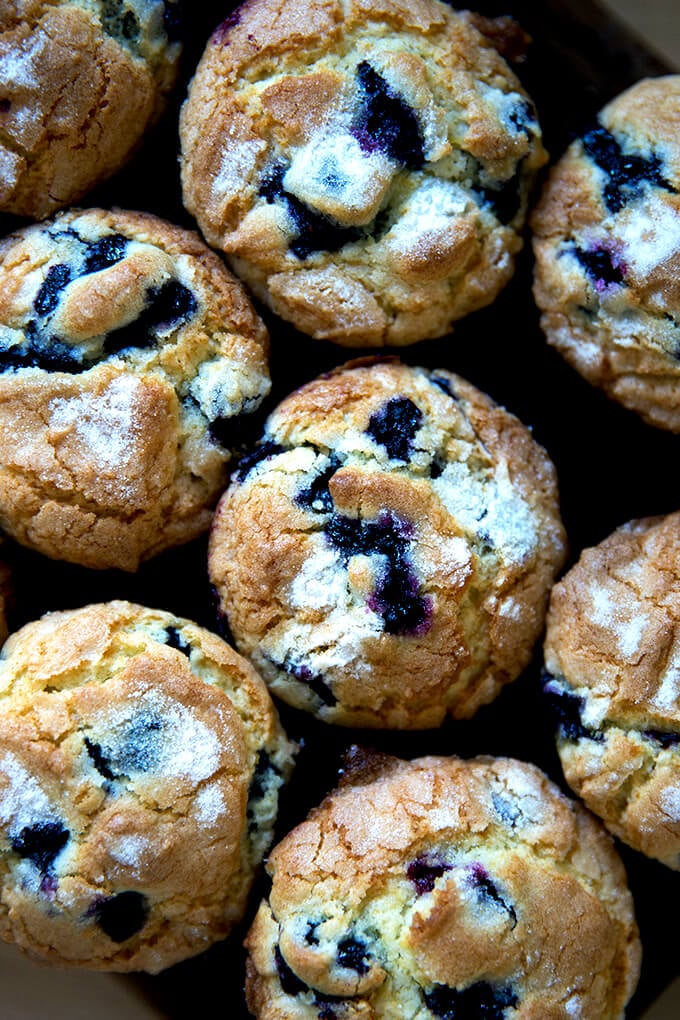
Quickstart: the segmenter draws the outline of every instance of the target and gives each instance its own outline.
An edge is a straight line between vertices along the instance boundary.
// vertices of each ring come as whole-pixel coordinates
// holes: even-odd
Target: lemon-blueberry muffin
[[[178,0],[7,0],[0,6],[0,210],[40,219],[79,199],[92,186],[118,169],[127,159],[161,109],[173,81],[180,52]]]
[[[467,718],[524,669],[542,627],[549,588],[563,558],[564,544],[553,465],[523,424],[467,382],[445,371],[430,371],[388,361],[345,366],[308,384],[285,399],[269,416],[259,446],[241,461],[217,509],[211,533],[208,569],[224,615],[241,652],[252,660],[276,696],[329,722],[360,726],[418,728],[440,725],[447,714]]]
[[[266,865],[273,881],[268,900],[262,903],[248,937],[247,1003],[258,1020],[402,1020],[406,1016],[422,1020],[620,1020],[638,979],[640,946],[625,874],[608,834],[587,811],[564,796],[535,766],[511,759],[429,757],[406,762],[380,757],[363,764],[358,777],[349,771],[341,785],[273,850]]]
[[[567,783],[621,840],[672,868],[680,871],[680,513],[636,521],[624,525],[595,547],[584,551],[579,561],[552,591],[545,648],[545,692],[556,715],[558,748]]]
[[[238,445],[241,416],[255,409],[269,390],[266,331],[237,280],[197,236],[145,213],[90,210],[65,212],[53,220],[21,230],[0,242],[0,525],[18,541],[48,555],[96,568],[113,567],[135,570],[140,560],[197,535],[208,527],[214,504],[223,488],[232,447]]]
[[[512,274],[531,180],[545,158],[534,107],[510,68],[467,13],[456,13],[440,0],[322,0],[311,7],[302,0],[252,0],[242,5],[214,32],[196,72],[181,118],[184,201],[210,243],[226,251],[235,270],[276,313],[310,335],[352,346],[400,345],[447,333],[453,321],[492,301]]]
[[[535,293],[548,341],[590,382],[653,425],[680,432],[680,88],[680,74],[641,81],[615,99],[601,111],[596,125],[570,147],[552,172],[533,220],[536,267]]]
[[[219,638],[188,620],[120,601],[47,615],[9,637],[0,659],[0,935],[41,961],[100,969],[157,971],[203,950],[226,935],[242,915],[254,873],[271,840],[279,789],[291,770],[293,748],[282,731],[266,688],[253,669]]]

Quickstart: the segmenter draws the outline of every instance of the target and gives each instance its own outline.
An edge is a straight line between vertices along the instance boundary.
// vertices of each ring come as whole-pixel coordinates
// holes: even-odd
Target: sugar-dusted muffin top
[[[273,881],[268,900],[262,903],[248,937],[247,1003],[257,1020],[325,1020],[329,1018],[477,1020],[620,1020],[638,979],[640,947],[624,870],[604,829],[580,806],[568,800],[535,766],[511,759],[430,757],[408,762],[378,756],[363,763],[358,776],[350,766],[343,783],[272,851],[266,864]]]
[[[545,691],[556,714],[558,748],[567,782],[620,839],[678,871],[680,866],[680,513],[628,523],[587,551],[552,591],[545,647]]]
[[[511,275],[530,182],[545,158],[533,105],[510,68],[467,13],[458,14],[437,0],[320,0],[311,6],[303,0],[248,0],[214,32],[196,72],[181,118],[183,198],[211,244],[227,252],[236,271],[272,309],[304,332],[351,346],[405,344],[446,333],[454,320],[492,301]]]
[[[225,935],[241,917],[254,872],[271,840],[279,789],[291,770],[293,747],[285,738],[264,685],[251,667],[220,639],[189,621],[121,601],[47,615],[9,638],[0,658],[0,935],[41,961],[100,969],[157,971],[201,951]]]
[[[159,112],[173,82],[180,51],[180,30],[177,0],[5,0],[0,7],[0,210],[41,219],[75,200],[122,165]]]
[[[680,126],[680,75],[642,80],[603,108],[595,126],[571,146],[553,170],[532,220],[536,261],[535,294],[548,340],[589,381],[654,425],[680,432]]]
[[[251,659],[277,696],[328,721],[345,725],[416,728],[439,725],[448,714],[467,718],[524,669],[542,627],[548,591],[565,552],[554,469],[546,454],[520,422],[468,383],[447,372],[413,368],[389,360],[348,365],[309,383],[285,399],[268,418],[260,445],[241,462],[219,504],[211,532],[209,572],[238,648]]]
[[[232,447],[238,445],[240,417],[256,408],[269,390],[266,331],[238,282],[196,235],[147,214],[96,210],[65,212],[49,222],[24,229],[0,242],[0,525],[17,540],[49,556],[99,568],[135,569],[140,560],[195,536],[208,527],[215,501],[223,488]]]

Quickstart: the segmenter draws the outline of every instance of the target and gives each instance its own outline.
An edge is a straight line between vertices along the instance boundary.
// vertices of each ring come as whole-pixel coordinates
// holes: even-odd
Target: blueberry
[[[409,864],[406,872],[407,876],[414,884],[418,895],[422,895],[433,890],[437,878],[452,869],[452,865],[435,856],[425,855],[416,859]]]
[[[435,385],[446,394],[456,401],[458,399],[457,395],[453,389],[452,385],[449,379],[439,375],[431,374],[429,378],[431,383]]]
[[[112,771],[108,758],[105,754],[100,744],[92,741],[86,736],[84,742],[87,752],[93,763],[96,770],[107,780],[113,780],[117,778],[116,774]]]
[[[411,399],[406,397],[394,397],[372,414],[366,431],[376,443],[384,447],[390,458],[407,462],[412,451],[415,436],[423,421],[423,413]]]
[[[0,98],[0,114],[7,113],[11,108],[11,101],[6,97]]]
[[[319,512],[329,512],[333,510],[333,501],[329,489],[329,481],[341,465],[340,459],[333,453],[329,459],[327,467],[314,477],[310,485],[299,491],[295,497],[295,503],[302,508]]]
[[[337,703],[337,699],[327,682],[320,675],[313,673],[306,665],[288,665],[284,664],[281,668],[294,677],[306,685],[320,700],[325,705],[329,707],[334,707]]]
[[[284,452],[284,447],[268,439],[252,452],[244,456],[239,460],[235,476],[239,482],[243,482],[250,472],[260,463],[280,453]]]
[[[630,201],[640,196],[645,184],[655,185],[672,193],[678,192],[663,176],[661,172],[662,161],[655,153],[645,156],[635,153],[625,153],[617,138],[601,126],[596,126],[583,137],[583,150],[609,178],[603,190],[604,201],[609,211],[615,213],[619,211]]]
[[[577,741],[583,738],[599,741],[603,740],[603,735],[589,729],[583,725],[581,717],[584,706],[584,699],[576,695],[563,686],[548,672],[544,671],[542,679],[544,693],[549,708],[556,722],[561,736],[565,739],[572,741]]]
[[[165,628],[166,640],[166,644],[170,647],[180,651],[189,658],[191,651],[191,644],[184,638],[179,630],[176,627],[170,626]]]
[[[412,536],[412,528],[407,522],[390,513],[383,513],[374,521],[367,522],[337,514],[333,515],[324,528],[327,541],[347,560],[352,556],[378,554],[385,556],[386,562],[374,592],[369,599],[369,607],[382,617],[388,634],[411,634],[420,633],[429,625],[431,618],[431,601],[419,594],[419,582],[412,569],[408,553],[408,544]]]
[[[55,371],[76,374],[82,372],[89,366],[82,361],[76,348],[62,342],[56,337],[44,338],[35,320],[30,320],[25,329],[26,344],[22,346],[12,346],[4,348],[0,344],[0,371],[24,368],[36,367],[48,371]]]
[[[95,900],[88,910],[86,916],[92,917],[100,928],[113,942],[123,943],[136,934],[143,928],[148,918],[149,910],[147,898],[142,894],[136,891],[126,891],[112,896]]]
[[[158,288],[152,287],[147,291],[148,307],[140,318],[146,317],[145,324],[149,328],[166,328],[188,320],[195,314],[197,307],[197,301],[191,290],[175,279],[170,279]]]
[[[431,621],[431,600],[419,594],[420,585],[417,577],[410,567],[406,555],[403,551],[395,561],[388,561],[383,574],[377,584],[375,592],[368,598],[369,607],[383,618],[386,633],[398,635],[422,633],[428,629]]]
[[[40,872],[46,872],[51,868],[55,860],[70,838],[70,832],[59,822],[39,822],[23,828],[14,836],[10,835],[10,843],[12,850],[18,854],[21,858],[30,860]]]
[[[574,245],[571,250],[598,291],[602,291],[611,285],[619,285],[624,282],[625,264],[613,251],[601,247],[588,250]]]
[[[308,922],[304,937],[305,941],[308,945],[316,946],[319,945],[319,938],[315,933],[321,922],[317,921],[318,922]]]
[[[354,128],[355,135],[364,150],[370,152],[377,149],[409,169],[420,169],[424,163],[424,139],[415,113],[381,75],[365,60],[357,66],[357,77],[361,98],[361,110]]]
[[[438,478],[442,475],[447,465],[447,459],[438,454],[435,454],[432,459],[429,469],[429,473],[431,478],[436,480]]]
[[[187,320],[195,313],[197,306],[196,299],[190,290],[176,280],[169,280],[160,287],[149,287],[146,295],[147,305],[138,318],[134,321],[109,333],[104,341],[104,350],[107,356],[132,348],[147,348],[156,344],[156,331],[178,325]]]
[[[516,1007],[518,999],[510,987],[506,986],[495,987],[483,980],[460,990],[444,985],[436,985],[429,991],[423,993],[427,1008],[436,1016],[444,1020],[504,1020],[506,1007]]]
[[[505,900],[494,883],[489,876],[485,868],[480,864],[475,864],[472,868],[471,878],[478,897],[481,903],[494,905],[499,907],[509,914],[512,919],[514,928],[517,922],[517,916],[513,906]]]
[[[60,293],[72,279],[72,269],[67,264],[58,264],[50,267],[43,282],[38,291],[33,303],[33,307],[38,315],[46,316],[55,310],[59,302]]]
[[[308,991],[309,987],[300,979],[297,976],[288,965],[285,960],[278,945],[274,949],[275,964],[282,990],[286,995],[294,997]]]
[[[110,267],[123,259],[127,250],[128,239],[121,234],[111,234],[87,245],[83,275],[94,273]]]
[[[663,731],[652,729],[642,731],[642,736],[659,744],[664,749],[675,747],[680,743],[680,733]]]
[[[282,164],[276,164],[267,172],[260,185],[259,194],[270,203],[279,202],[284,205],[293,225],[295,235],[290,245],[292,253],[301,260],[316,252],[324,251],[334,252],[363,236],[363,231],[354,227],[344,227],[309,208],[294,195],[285,190],[283,180],[287,167]]]
[[[362,940],[349,936],[338,943],[336,958],[338,966],[355,971],[358,975],[364,975],[369,971],[369,965],[365,962],[368,955],[366,944]]]

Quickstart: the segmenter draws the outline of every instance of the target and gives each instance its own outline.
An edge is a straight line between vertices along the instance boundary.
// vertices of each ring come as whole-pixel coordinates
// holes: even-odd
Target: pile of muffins
[[[638,982],[641,951],[632,898],[614,839],[680,871],[680,512],[625,522],[557,579],[568,558],[555,467],[526,424],[456,372],[456,321],[495,302],[512,276],[528,220],[535,252],[535,296],[547,340],[590,382],[653,426],[680,433],[680,76],[643,80],[613,100],[549,172],[535,106],[504,56],[523,34],[508,18],[491,21],[436,0],[248,0],[214,29],[184,96],[173,96],[184,33],[176,0],[14,0],[0,14],[0,211],[16,218],[0,247],[0,526],[7,537],[0,574],[2,646],[0,668],[0,935],[40,961],[105,970],[159,972],[246,928],[245,1002],[259,1020],[621,1018]],[[531,711],[553,729],[569,797],[530,760],[432,753],[409,760],[406,731],[456,732],[525,672],[544,637],[542,687],[532,692]],[[75,205],[122,168],[157,121],[179,114],[180,164],[159,169],[176,177],[186,211],[182,226],[144,210]],[[345,744],[341,781],[307,814],[282,832],[279,803],[298,759],[323,771],[300,744],[306,728]],[[180,548],[202,559],[186,601],[215,602],[207,627],[171,610],[175,595],[157,586],[154,607],[126,598],[127,579],[166,557],[175,588],[188,583],[173,560]],[[29,564],[38,587],[53,560],[73,566],[69,606],[27,622],[16,572]],[[284,396],[274,366],[304,360],[315,342],[330,354],[330,368]],[[442,337],[424,364],[389,350]],[[258,906],[252,894],[265,863],[272,885]],[[91,599],[99,575],[109,578],[114,598]],[[396,754],[376,749],[386,733]]]

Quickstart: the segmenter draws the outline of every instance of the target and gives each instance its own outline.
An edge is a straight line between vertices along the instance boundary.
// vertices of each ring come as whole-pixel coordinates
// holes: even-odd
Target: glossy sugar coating
[[[225,935],[241,917],[254,873],[271,841],[279,788],[291,770],[293,749],[283,733],[264,685],[252,668],[220,639],[189,621],[121,601],[46,615],[10,637],[0,659],[0,935],[41,961],[100,969],[157,971],[201,951]]]
[[[519,421],[465,381],[444,371],[428,371],[388,361],[345,366],[310,383],[284,400],[269,417],[259,446],[240,463],[217,509],[211,534],[209,571],[239,650],[251,660],[277,696],[330,722],[359,726],[422,728],[441,724],[447,713],[468,718],[524,669],[542,627],[549,588],[564,555],[564,535],[559,516],[554,468],[546,455]]]
[[[238,444],[240,416],[254,410],[268,392],[267,334],[241,287],[218,258],[194,235],[147,214],[91,210],[67,212],[47,223],[26,228],[0,242],[0,525],[15,538],[49,556],[99,568],[112,567],[134,570],[141,559],[194,537],[208,527],[215,501],[224,486],[231,449]]]
[[[552,591],[545,647],[545,693],[556,714],[558,749],[567,782],[620,839],[677,871],[680,866],[680,513],[633,522],[618,529],[596,547],[585,550],[577,564]]]
[[[301,0],[249,0],[214,32],[195,75],[181,118],[184,200],[209,242],[227,253],[235,270],[276,313],[310,335],[350,346],[400,345],[447,333],[453,321],[492,301],[511,276],[531,180],[545,159],[533,105],[504,60],[474,25],[474,15],[456,13],[437,0],[320,0],[311,5]]]
[[[180,49],[177,0],[5,0],[0,8],[0,210],[40,219],[73,202],[122,166],[160,111],[174,80]]]
[[[421,758],[409,763],[379,756],[362,763],[358,777],[350,767],[340,787],[279,843],[267,859],[273,885],[248,934],[247,1004],[259,1020],[504,1020],[621,1020],[639,974],[640,946],[624,870],[604,829],[581,807],[567,799],[535,766],[510,759]]]
[[[536,262],[535,293],[548,341],[589,381],[654,425],[680,432],[680,111],[680,75],[642,80],[603,109],[594,128],[573,143],[552,172],[532,221]]]

